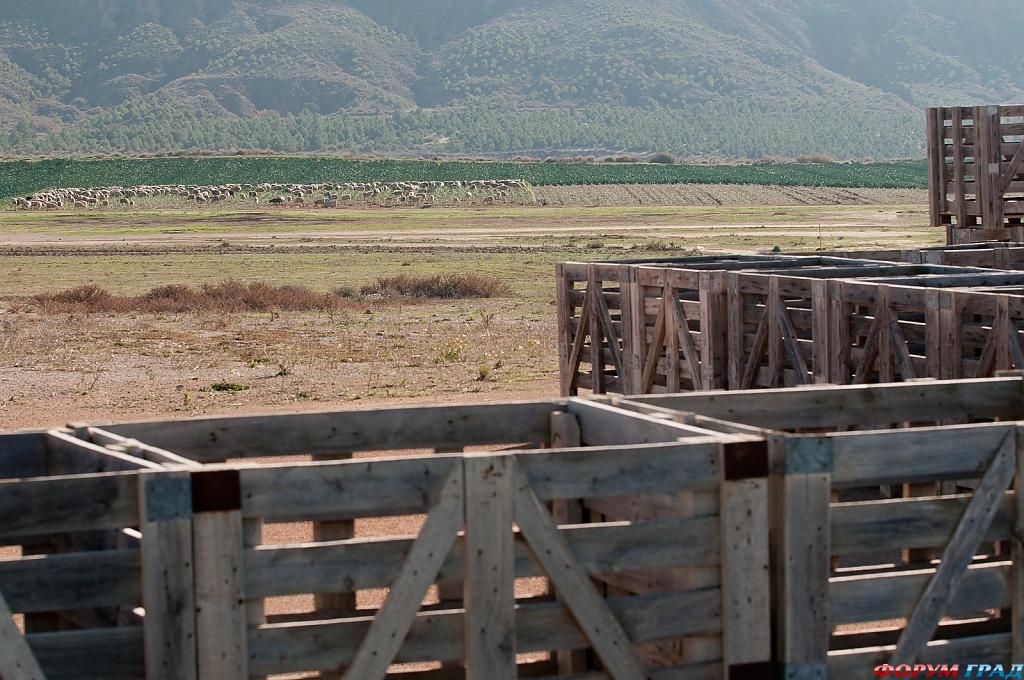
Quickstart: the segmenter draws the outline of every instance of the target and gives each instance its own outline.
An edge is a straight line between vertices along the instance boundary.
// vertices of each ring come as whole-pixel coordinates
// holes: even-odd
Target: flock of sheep
[[[126,187],[52,189],[13,199],[13,208],[26,210],[81,209],[116,207],[134,207],[137,199],[170,198],[201,204],[232,200],[258,205],[262,202],[276,206],[331,208],[359,202],[385,207],[398,206],[430,207],[435,203],[447,204],[492,205],[498,203],[523,202],[531,195],[528,184],[521,180],[474,180],[470,181],[446,181],[359,182],[300,184],[276,183],[203,185],[149,185]]]

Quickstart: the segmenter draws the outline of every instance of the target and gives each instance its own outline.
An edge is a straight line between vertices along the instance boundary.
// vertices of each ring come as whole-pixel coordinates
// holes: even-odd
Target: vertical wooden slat
[[[647,320],[645,309],[645,287],[639,282],[639,272],[636,266],[628,266],[630,284],[631,330],[630,328],[631,346],[630,356],[634,366],[633,384],[631,389],[633,394],[643,394],[647,389],[644,383],[644,372],[646,352],[646,342]]]
[[[962,378],[963,352],[960,328],[961,322],[961,317],[959,305],[959,292],[950,290],[940,292],[940,304],[942,347],[943,355],[942,362],[944,368],[942,378],[948,380]]]
[[[706,390],[725,389],[728,384],[728,371],[730,351],[729,320],[731,312],[725,272],[700,272],[699,277],[700,315],[701,333],[699,351],[702,374],[702,388]]]
[[[679,293],[670,282],[666,280],[663,290],[662,302],[664,306],[665,324],[666,369],[667,373],[666,382],[668,393],[677,393],[681,391],[681,368],[679,336],[681,325],[686,322],[682,319],[678,318],[676,305],[674,300]]]
[[[464,458],[466,543],[465,554],[465,652],[467,677],[500,680],[514,680],[517,676],[516,658],[514,585],[515,579],[513,541],[515,461],[514,456],[470,455]]]
[[[635,284],[635,272],[633,268],[628,266],[619,266],[619,294],[620,327],[619,336],[622,346],[621,358],[622,366],[622,375],[620,375],[620,390],[624,395],[636,394],[636,376],[638,364],[638,360],[633,348],[633,306],[632,301]]]
[[[844,300],[842,281],[827,281],[829,300],[829,349],[830,359],[829,363],[830,383],[844,385],[850,383],[850,354],[851,342],[847,306]]]
[[[722,624],[722,659],[725,667],[769,662],[771,658],[771,612],[769,556],[769,529],[767,468],[743,479],[729,479],[729,459],[723,465],[727,475],[720,488],[720,512],[722,536],[722,568],[721,584],[723,605]],[[767,452],[760,445],[767,464]]]
[[[556,265],[555,277],[556,281],[556,296],[558,339],[558,348],[560,383],[560,393],[562,397],[571,396],[572,388],[574,367],[570,367],[570,355],[572,351],[573,338],[572,325],[573,307],[569,294],[573,286],[567,277],[564,264],[560,263]]]
[[[744,368],[744,353],[743,342],[745,331],[743,312],[744,303],[742,294],[739,287],[739,275],[734,272],[726,273],[728,309],[728,350],[727,354],[728,370],[728,387],[733,390],[740,389]]]
[[[893,339],[890,332],[891,323],[897,313],[891,308],[889,287],[882,285],[878,286],[876,314],[878,318],[878,356],[879,382],[886,383],[895,381],[894,356]]]
[[[193,520],[197,654],[198,660],[198,679],[203,680],[217,680],[248,677],[247,662],[247,619],[244,588],[244,564],[242,519],[240,510],[197,512]]]
[[[925,344],[926,348],[926,377],[941,379],[943,375],[943,360],[944,350],[943,346],[941,302],[942,291],[935,289],[928,289],[925,294],[926,304]]]
[[[780,481],[782,494],[778,502],[772,535],[776,543],[779,605],[777,609],[777,653],[791,678],[811,678],[826,677],[830,633],[828,597],[831,562],[829,509],[831,498],[831,440],[827,438],[790,436],[778,436],[770,438],[769,447],[773,468],[784,472]]]
[[[581,431],[579,422],[575,415],[562,411],[558,411],[551,414],[551,435],[550,444],[551,448],[576,448],[581,446]],[[552,516],[557,524],[578,524],[583,522],[585,518],[584,507],[581,499],[557,499],[552,502]],[[586,650],[565,649],[556,651],[555,657],[560,675],[571,675],[583,672],[587,668]]]
[[[602,282],[598,277],[595,266],[591,264],[588,268],[588,294],[587,301],[589,308],[589,321],[592,392],[599,394],[605,394],[603,344],[603,337],[600,311],[597,298],[603,294]]]
[[[767,338],[768,346],[769,382],[764,387],[777,387],[784,386],[783,372],[784,368],[783,359],[783,344],[781,324],[781,309],[784,304],[780,294],[778,276],[769,278],[769,288],[766,313],[768,314],[767,326],[768,330]]]
[[[830,306],[828,286],[828,280],[813,280],[811,286],[812,312],[812,332],[813,350],[812,369],[814,373],[814,383],[819,384],[825,384],[831,382],[830,365],[830,325],[829,314]]]
[[[141,471],[138,478],[140,518],[139,525],[142,534],[141,553],[146,676],[148,680],[193,680],[196,676],[196,632],[193,557],[193,527],[190,474],[184,471],[153,472]]]
[[[927,108],[926,113],[926,130],[928,142],[929,190],[929,213],[931,226],[937,227],[942,225],[941,210],[942,174],[940,169],[942,162],[942,150],[939,145],[939,127],[942,121],[940,110],[936,108]]]

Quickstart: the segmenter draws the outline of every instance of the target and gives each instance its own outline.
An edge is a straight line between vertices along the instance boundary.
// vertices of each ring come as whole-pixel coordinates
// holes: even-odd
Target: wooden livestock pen
[[[1024,273],[932,264],[909,264],[831,257],[765,257],[759,258],[681,258],[676,260],[562,264],[557,268],[559,357],[562,396],[573,396],[586,389],[594,393],[644,394],[723,389],[767,388],[821,383],[852,384],[922,378],[989,377],[998,369],[1024,368],[1024,356],[1019,347]]]
[[[1016,493],[1023,446],[1024,379],[1000,379],[547,401],[477,406],[450,406],[86,426],[0,436],[0,544],[21,547],[22,556],[0,559],[0,674],[7,680],[70,678],[231,679],[308,676],[404,680],[549,678],[731,680],[870,677],[873,665],[888,662],[1004,662],[1024,652],[1024,603],[1020,555],[1024,516]],[[306,543],[264,541],[281,522],[314,522],[324,531]],[[412,530],[402,535],[369,534],[366,528],[385,517],[416,517]],[[268,614],[269,600],[318,593],[308,610]],[[524,581],[542,582],[541,589],[520,589]]]
[[[751,435],[711,419],[682,424],[580,400],[144,423],[96,428],[82,427],[0,436],[0,545],[20,547],[21,556],[0,560],[0,675],[5,679],[229,680],[320,672],[321,677],[423,679],[458,677],[494,680],[597,672],[616,678],[726,678],[771,662],[767,523],[748,521],[748,513],[767,504],[767,468],[742,469]],[[588,507],[613,500],[661,508],[628,522],[602,520]],[[321,530],[306,544],[264,543],[276,523],[314,522]],[[317,595],[312,609],[269,615],[267,602],[300,595]],[[380,535],[371,529],[385,518],[412,518],[404,535]],[[641,593],[613,591],[608,584],[657,579]],[[699,494],[712,500],[698,512],[680,500]],[[666,654],[692,645],[703,644],[701,656]],[[548,586],[523,592],[519,585],[545,579]],[[308,463],[275,458],[294,455],[316,458]],[[22,634],[10,615],[21,616]]]
[[[1024,578],[1022,567],[1024,429],[1018,420],[1024,407],[1020,377],[974,381],[924,382],[877,386],[854,386],[606,398],[612,404],[650,415],[721,418],[773,430],[766,438],[771,467],[771,523],[775,658],[786,670],[778,677],[853,680],[870,677],[876,665],[982,663],[1008,665],[1024,656]]]
[[[978,241],[1024,241],[1024,112],[1024,106],[931,107],[927,112],[930,217],[932,226],[945,226],[947,244],[957,244]]]

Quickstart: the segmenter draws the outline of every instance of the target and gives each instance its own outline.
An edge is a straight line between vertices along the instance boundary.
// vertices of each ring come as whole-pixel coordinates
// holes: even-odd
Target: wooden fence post
[[[745,333],[744,318],[744,301],[739,282],[739,275],[734,272],[725,272],[728,310],[727,322],[728,344],[727,354],[728,376],[728,388],[733,390],[742,389],[743,368],[744,364],[744,337]]]
[[[831,382],[830,359],[830,325],[829,314],[830,306],[828,280],[816,279],[811,282],[812,314],[812,330],[814,383],[825,384]]]
[[[197,657],[199,680],[217,680],[248,677],[246,600],[244,589],[244,560],[240,478],[237,470],[196,471],[192,476],[192,492]]]
[[[573,307],[570,296],[572,286],[568,280],[564,264],[560,263],[556,265],[555,279],[556,283],[556,296],[560,385],[560,393],[562,397],[571,396],[572,388],[574,367],[570,366],[570,357],[573,341],[573,334],[571,326]]]
[[[942,123],[941,110],[937,108],[927,108],[926,113],[926,128],[928,143],[929,189],[929,214],[931,227],[942,226],[941,215],[942,202],[941,197],[944,190],[942,186],[943,175],[941,167],[944,162],[942,149],[939,143],[942,139],[939,135],[939,128]]]
[[[829,301],[828,321],[829,325],[829,366],[830,382],[839,385],[850,384],[850,360],[852,340],[850,336],[850,326],[848,310],[844,297],[843,281],[828,281],[827,285]]]
[[[708,390],[724,389],[728,386],[729,332],[729,298],[725,276],[725,272],[699,272],[700,325],[701,330],[700,353],[703,389]]]
[[[139,498],[139,525],[142,535],[141,552],[146,676],[147,680],[193,680],[196,676],[196,633],[193,560],[193,528],[191,479],[188,471],[173,471],[163,472],[141,471],[138,478]]]
[[[468,455],[463,459],[465,491],[465,545],[464,556],[465,594],[465,652],[467,677],[500,680],[515,680],[517,676],[514,584],[515,578],[513,527],[514,515],[515,458],[511,455]]]
[[[786,665],[786,678],[794,680],[824,680],[828,676],[827,659],[831,629],[829,621],[829,580],[831,564],[830,506],[831,494],[832,444],[830,438],[807,436],[774,436],[769,439],[769,452],[773,469],[779,472],[773,519],[772,539],[775,543],[777,606],[775,621],[777,636],[777,658]]]
[[[771,623],[771,580],[769,558],[768,480],[769,465],[767,444],[763,441],[724,443],[722,450],[724,476],[720,489],[720,516],[722,536],[722,657],[727,677],[772,677]]]

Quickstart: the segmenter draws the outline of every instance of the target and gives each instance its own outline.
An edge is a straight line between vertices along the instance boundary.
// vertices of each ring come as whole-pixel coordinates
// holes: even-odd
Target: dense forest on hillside
[[[5,0],[0,30],[0,151],[45,154],[235,148],[386,153],[528,155],[668,151],[682,157],[709,156],[752,158],[820,153],[842,158],[909,157],[923,154],[923,106],[1024,100],[1024,59],[1007,51],[1024,29],[1024,16],[1010,0],[635,0],[144,0],[128,3],[105,0]]]

